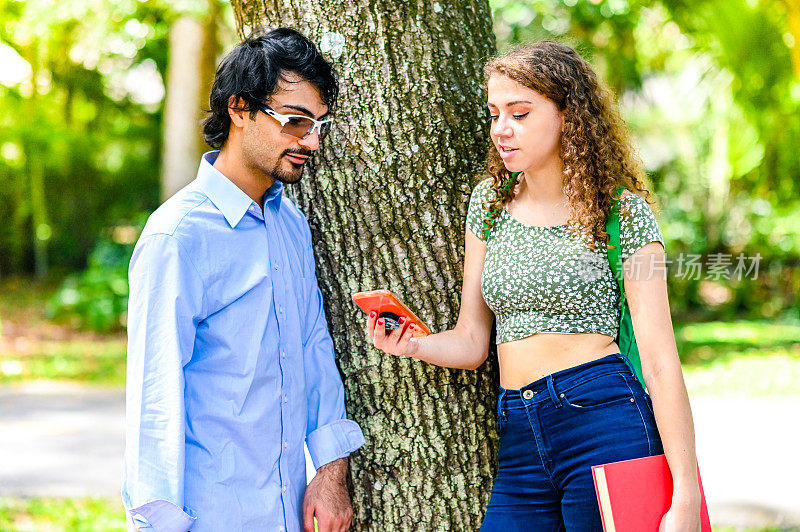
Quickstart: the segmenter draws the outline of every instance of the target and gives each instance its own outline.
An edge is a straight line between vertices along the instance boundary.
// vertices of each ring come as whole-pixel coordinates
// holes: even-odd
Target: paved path
[[[123,391],[90,389],[66,384],[32,383],[23,385],[0,387],[0,495],[35,496],[116,496],[119,489],[124,427],[124,395]],[[718,525],[800,527],[800,398],[694,397],[692,403],[697,429],[698,456],[713,523]]]
[[[124,435],[124,391],[86,388],[75,385],[47,383],[27,383],[20,385],[0,387],[0,495],[45,496],[112,496],[119,493]]]

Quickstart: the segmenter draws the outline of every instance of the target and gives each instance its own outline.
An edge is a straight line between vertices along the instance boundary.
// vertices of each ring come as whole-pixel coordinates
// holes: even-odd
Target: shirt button
[[[282,526],[281,525],[278,529],[278,532],[285,532],[285,528]]]
[[[283,313],[283,307],[281,306],[279,306],[279,312],[282,313]]]
[[[286,358],[286,354],[285,351],[282,351],[281,353],[281,357],[285,359]]]
[[[284,395],[284,402],[287,403],[288,403],[288,399],[289,400],[287,395]]]
[[[274,269],[277,271],[279,268],[277,263],[274,263]]]
[[[287,486],[283,486],[282,490],[285,494],[286,493],[288,489]]]
[[[284,444],[284,448],[287,448],[288,450],[289,445],[288,441],[285,441]]]

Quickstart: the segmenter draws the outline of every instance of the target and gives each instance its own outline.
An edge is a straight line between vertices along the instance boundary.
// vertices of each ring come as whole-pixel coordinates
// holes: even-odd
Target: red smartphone
[[[389,290],[381,289],[356,293],[352,295],[352,299],[362,310],[368,314],[375,311],[389,323],[389,320],[397,320],[402,317],[416,325],[412,337],[420,337],[430,335],[430,329]]]

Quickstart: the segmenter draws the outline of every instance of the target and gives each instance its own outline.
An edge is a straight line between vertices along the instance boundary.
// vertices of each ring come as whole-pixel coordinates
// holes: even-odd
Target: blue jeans
[[[498,404],[498,426],[500,437],[497,473],[481,531],[487,532],[603,531],[591,471],[593,465],[659,454],[663,452],[653,413],[651,401],[622,355],[614,354],[549,375],[518,390],[500,389]]]

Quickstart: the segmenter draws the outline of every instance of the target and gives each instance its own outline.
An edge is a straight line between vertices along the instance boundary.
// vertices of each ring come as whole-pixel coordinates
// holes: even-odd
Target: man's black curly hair
[[[321,54],[313,43],[302,34],[292,28],[279,28],[251,36],[234,48],[221,62],[216,72],[209,100],[210,104],[209,116],[203,121],[203,135],[207,144],[217,150],[227,142],[231,120],[228,111],[230,96],[239,96],[241,109],[253,113],[277,91],[279,79],[287,74],[292,73],[309,82],[318,89],[325,105],[330,109],[334,108],[338,95],[339,87],[336,73],[332,66]]]

